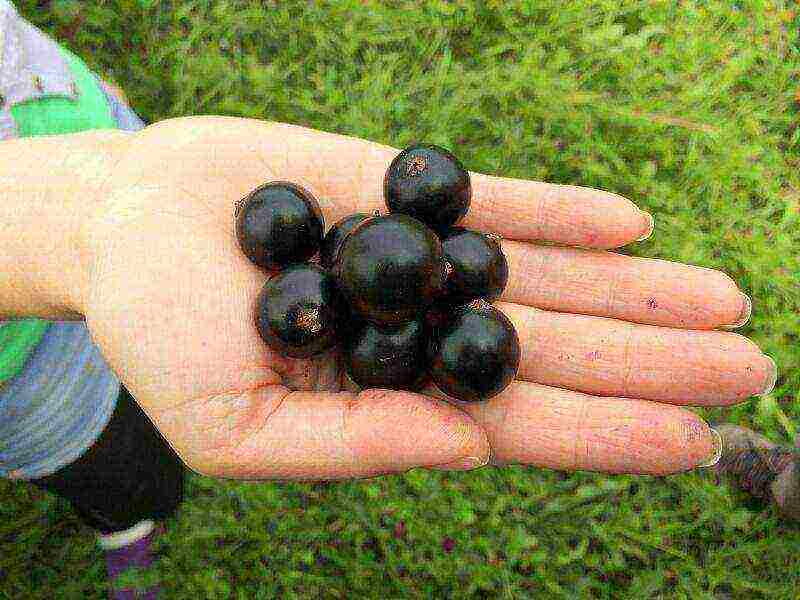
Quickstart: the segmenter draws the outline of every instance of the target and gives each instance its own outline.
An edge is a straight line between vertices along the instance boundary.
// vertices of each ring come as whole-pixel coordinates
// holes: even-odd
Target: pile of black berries
[[[448,396],[465,401],[481,401],[499,394],[516,376],[520,358],[519,338],[509,318],[490,304],[501,295],[508,279],[508,266],[498,237],[456,226],[469,210],[471,195],[470,176],[455,156],[441,147],[422,143],[403,150],[390,164],[384,179],[384,197],[389,213],[357,213],[340,220],[324,235],[324,221],[318,202],[306,189],[288,182],[270,182],[256,189],[240,202],[236,212],[236,232],[242,252],[256,265],[273,273],[258,297],[255,320],[259,334],[267,345],[289,357],[308,358],[339,345],[348,377],[361,387],[418,390],[431,381]]]

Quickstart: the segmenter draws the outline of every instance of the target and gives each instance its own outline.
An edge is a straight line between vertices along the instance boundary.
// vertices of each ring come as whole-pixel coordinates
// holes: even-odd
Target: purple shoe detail
[[[145,591],[140,591],[138,597],[136,590],[129,588],[116,588],[116,579],[124,572],[129,569],[146,569],[152,566],[154,561],[151,547],[154,537],[154,531],[144,537],[124,547],[105,551],[105,555],[108,578],[112,588],[110,595],[111,600],[157,600],[160,586],[156,586]]]

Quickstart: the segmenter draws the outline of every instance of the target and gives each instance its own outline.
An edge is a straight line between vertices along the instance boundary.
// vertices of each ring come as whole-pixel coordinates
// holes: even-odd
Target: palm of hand
[[[235,202],[267,180],[290,180],[307,187],[319,199],[328,225],[353,212],[382,208],[382,174],[397,151],[384,146],[296,127],[231,118],[203,117],[164,121],[130,137],[116,150],[114,175],[100,187],[96,215],[86,226],[95,259],[84,311],[89,329],[110,364],[186,463],[198,472],[225,477],[318,479],[369,476],[423,466],[464,469],[487,463],[523,463],[556,468],[663,474],[691,468],[715,452],[714,437],[705,423],[689,411],[668,404],[730,404],[762,391],[774,381],[774,365],[749,339],[730,333],[709,330],[738,320],[745,300],[728,277],[709,270],[594,251],[535,246],[525,240],[537,239],[608,249],[636,239],[647,229],[647,217],[626,200],[605,192],[474,175],[474,201],[465,226],[502,233],[511,279],[499,306],[516,325],[524,349],[518,381],[496,398],[481,404],[453,406],[435,397],[385,390],[345,391],[335,352],[312,360],[286,359],[264,347],[252,322],[253,303],[266,277],[241,254],[232,229]]]

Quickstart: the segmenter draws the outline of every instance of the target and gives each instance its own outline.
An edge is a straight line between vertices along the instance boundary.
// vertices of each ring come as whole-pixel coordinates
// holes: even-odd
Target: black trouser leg
[[[125,530],[145,519],[162,519],[173,514],[182,500],[185,469],[183,464],[123,385],[115,409],[108,425],[94,445],[77,461],[48,476],[30,481],[36,485],[68,500],[79,515],[87,524],[105,534]]]

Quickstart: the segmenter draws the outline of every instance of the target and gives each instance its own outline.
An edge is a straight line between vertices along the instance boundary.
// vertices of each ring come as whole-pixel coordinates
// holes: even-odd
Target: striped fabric
[[[120,387],[120,382],[106,364],[98,348],[94,346],[85,325],[79,322],[54,322],[28,360],[22,373],[8,382],[0,395],[0,475],[13,478],[34,478],[48,475],[77,459],[97,438],[105,427],[113,410]]]

